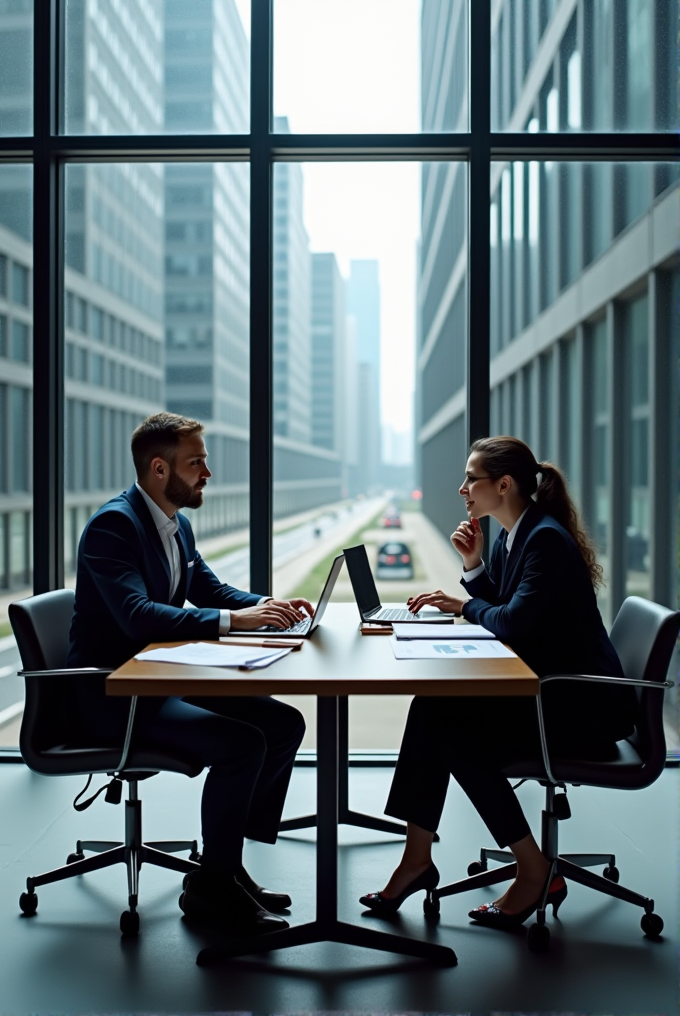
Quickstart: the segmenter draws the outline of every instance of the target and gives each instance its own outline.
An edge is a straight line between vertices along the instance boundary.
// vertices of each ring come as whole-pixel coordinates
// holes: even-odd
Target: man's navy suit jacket
[[[218,639],[220,609],[236,609],[255,605],[262,596],[223,585],[197,552],[190,523],[181,513],[177,513],[181,569],[179,586],[171,602],[169,564],[157,527],[143,498],[134,484],[130,489],[107,503],[89,520],[79,543],[75,605],[70,635],[70,648],[67,667],[117,667],[152,642]],[[184,600],[190,601],[194,606],[184,609]]]
[[[533,502],[518,527],[510,552],[506,550],[507,532],[503,529],[494,544],[487,572],[463,584],[473,598],[464,603],[463,614],[469,622],[483,625],[509,646],[539,676],[550,674],[580,674],[623,676],[620,661],[603,625],[588,568],[573,538],[554,518]],[[606,687],[578,682],[555,682],[546,686],[544,694],[546,714],[553,729],[560,728],[563,733],[580,731],[584,740],[627,736],[632,732],[636,699],[631,689]]]

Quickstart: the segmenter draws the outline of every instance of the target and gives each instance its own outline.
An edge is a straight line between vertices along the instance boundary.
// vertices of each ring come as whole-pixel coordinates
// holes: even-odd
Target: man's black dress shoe
[[[218,879],[201,871],[194,871],[187,876],[185,889],[179,899],[180,908],[190,920],[218,927],[225,933],[237,937],[253,937],[288,928],[288,922],[262,908],[233,877]]]
[[[268,911],[275,912],[279,912],[288,909],[291,905],[291,899],[289,895],[285,893],[279,893],[265,888],[256,883],[251,877],[242,865],[240,872],[236,877],[237,881],[260,906]]]
[[[359,901],[362,905],[379,914],[390,915],[396,913],[406,898],[419,890],[430,891],[436,887],[440,879],[440,875],[435,865],[431,864],[428,869],[410,883],[406,887],[400,895],[395,897],[384,897],[380,892],[367,894],[361,897]]]
[[[519,912],[509,914],[500,909],[493,903],[485,904],[469,912],[468,916],[480,924],[500,929],[507,930],[519,927],[537,910],[540,903],[540,897],[534,904]],[[563,878],[559,876],[553,879],[546,901],[546,908],[552,904],[553,910],[553,916],[557,916],[558,908],[567,896],[567,887]]]

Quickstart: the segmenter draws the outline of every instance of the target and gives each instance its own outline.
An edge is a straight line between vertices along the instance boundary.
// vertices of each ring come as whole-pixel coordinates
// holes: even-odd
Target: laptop
[[[316,608],[313,618],[305,617],[294,625],[285,629],[281,629],[274,626],[265,626],[249,631],[235,631],[229,634],[236,636],[267,634],[277,638],[309,638],[319,625],[329,601],[344,560],[344,556],[341,552],[334,559]]]
[[[361,619],[366,622],[381,624],[390,624],[394,622],[431,623],[452,623],[455,615],[443,613],[436,609],[421,610],[418,614],[414,614],[400,604],[391,604],[381,605],[379,597],[364,544],[343,550],[344,555]]]

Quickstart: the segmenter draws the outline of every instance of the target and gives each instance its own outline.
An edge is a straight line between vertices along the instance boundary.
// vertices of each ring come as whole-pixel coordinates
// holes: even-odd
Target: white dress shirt
[[[509,554],[511,550],[517,531],[524,516],[530,506],[527,506],[508,533],[506,541],[506,552]],[[470,581],[481,575],[485,570],[485,565],[483,561],[481,564],[468,572],[464,571],[463,577],[466,581]]]
[[[170,575],[169,598],[172,599],[177,590],[181,575],[181,565],[179,553],[179,547],[174,535],[178,532],[179,524],[175,514],[169,518],[165,513],[140,485],[136,482],[135,486],[143,498],[150,512],[159,534],[170,568]],[[229,610],[220,609],[219,634],[227,634],[230,629],[231,619]]]

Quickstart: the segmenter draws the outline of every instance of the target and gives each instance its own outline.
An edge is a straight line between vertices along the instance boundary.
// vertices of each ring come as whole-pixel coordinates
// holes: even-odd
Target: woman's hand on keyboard
[[[432,592],[418,594],[407,601],[407,608],[414,614],[418,613],[423,607],[428,606],[435,607],[445,613],[450,613],[461,614],[464,600],[449,595],[440,590],[436,590]]]

